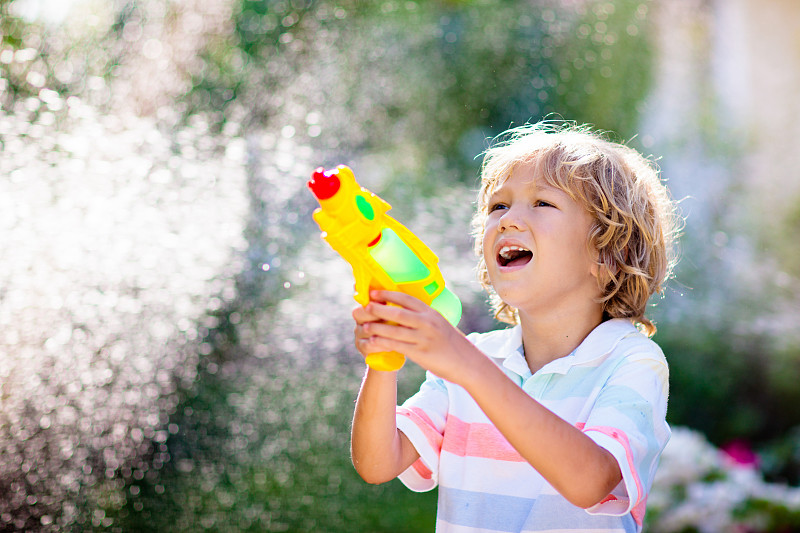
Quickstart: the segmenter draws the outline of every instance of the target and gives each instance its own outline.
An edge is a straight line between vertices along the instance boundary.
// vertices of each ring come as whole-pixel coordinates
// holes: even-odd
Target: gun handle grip
[[[365,361],[372,369],[382,371],[392,371],[399,370],[404,365],[405,359],[404,355],[397,352],[380,352],[369,354],[365,359]]]

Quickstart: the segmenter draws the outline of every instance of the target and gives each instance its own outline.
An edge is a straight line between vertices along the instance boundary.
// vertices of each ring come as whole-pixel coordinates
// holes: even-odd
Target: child
[[[475,225],[480,279],[492,296],[497,318],[514,327],[466,337],[423,302],[401,293],[373,291],[368,306],[354,310],[356,346],[362,355],[396,349],[429,372],[419,392],[396,408],[396,372],[367,371],[356,403],[351,445],[354,467],[368,483],[382,483],[398,477],[412,490],[425,491],[438,486],[437,532],[579,530],[640,532],[647,495],[661,453],[670,435],[665,419],[668,390],[668,368],[661,350],[649,338],[656,328],[644,315],[648,297],[661,290],[673,267],[672,245],[677,229],[675,209],[656,169],[634,150],[606,140],[584,127],[539,124],[508,131],[508,140],[485,152]]]

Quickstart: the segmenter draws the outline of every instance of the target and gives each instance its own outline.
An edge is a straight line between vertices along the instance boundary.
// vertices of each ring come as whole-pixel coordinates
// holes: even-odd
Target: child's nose
[[[507,209],[503,214],[499,222],[499,230],[504,231],[508,229],[521,229],[521,225],[518,214],[518,211],[512,207]]]

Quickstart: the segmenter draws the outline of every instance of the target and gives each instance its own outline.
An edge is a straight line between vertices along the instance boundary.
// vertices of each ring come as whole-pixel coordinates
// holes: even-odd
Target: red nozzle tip
[[[337,193],[341,185],[341,183],[337,175],[339,170],[325,171],[323,167],[318,167],[312,174],[312,179],[306,183],[318,200],[325,200],[331,198]]]

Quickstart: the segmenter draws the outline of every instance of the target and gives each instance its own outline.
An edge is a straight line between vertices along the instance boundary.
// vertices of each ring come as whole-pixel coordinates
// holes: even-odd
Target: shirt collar
[[[610,353],[623,338],[638,333],[637,329],[628,319],[619,319],[607,320],[596,327],[571,354],[557,359],[543,366],[537,373],[557,373],[566,374],[572,366],[589,362],[605,356]],[[517,325],[509,330],[509,334],[506,341],[496,353],[495,358],[503,359],[502,366],[523,377],[530,376],[530,370],[524,357],[522,347],[521,326]]]
[[[504,331],[505,335],[502,336],[503,342],[499,345],[497,349],[492,350],[491,357],[496,360],[504,368],[524,378],[530,374],[530,371],[523,355],[522,344],[521,326],[517,325]]]

